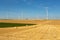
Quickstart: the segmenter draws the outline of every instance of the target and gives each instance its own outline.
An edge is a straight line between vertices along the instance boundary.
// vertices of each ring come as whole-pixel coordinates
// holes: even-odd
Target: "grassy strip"
[[[30,24],[18,23],[0,23],[0,28],[12,27],[24,26],[29,25],[27,26],[34,25],[36,24]]]

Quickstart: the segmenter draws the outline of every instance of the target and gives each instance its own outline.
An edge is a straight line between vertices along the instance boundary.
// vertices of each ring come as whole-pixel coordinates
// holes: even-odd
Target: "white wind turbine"
[[[46,17],[47,21],[49,19],[48,15],[49,17],[48,12],[48,7],[45,7],[46,13]]]

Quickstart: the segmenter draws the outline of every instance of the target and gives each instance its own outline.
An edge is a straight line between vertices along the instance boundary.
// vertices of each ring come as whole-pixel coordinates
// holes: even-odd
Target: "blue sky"
[[[60,0],[0,0],[0,19],[8,19],[6,18],[11,19],[27,19],[25,18],[34,19],[46,19],[46,7],[48,7],[49,19],[60,19]]]

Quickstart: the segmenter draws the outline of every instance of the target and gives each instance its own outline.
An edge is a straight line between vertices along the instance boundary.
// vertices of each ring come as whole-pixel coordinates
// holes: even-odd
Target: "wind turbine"
[[[21,18],[23,21],[23,10],[21,10]]]
[[[9,19],[9,10],[7,10],[7,19]]]
[[[46,17],[47,21],[49,19],[48,15],[49,17],[48,12],[48,7],[45,7],[46,13]]]

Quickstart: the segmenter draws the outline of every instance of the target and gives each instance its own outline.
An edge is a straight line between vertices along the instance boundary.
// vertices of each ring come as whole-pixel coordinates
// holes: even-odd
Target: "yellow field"
[[[17,27],[9,28],[0,28],[0,40],[60,40],[60,20],[0,20],[0,22],[4,22],[15,23],[30,23],[36,24],[38,25],[29,26],[19,27],[15,28]]]

